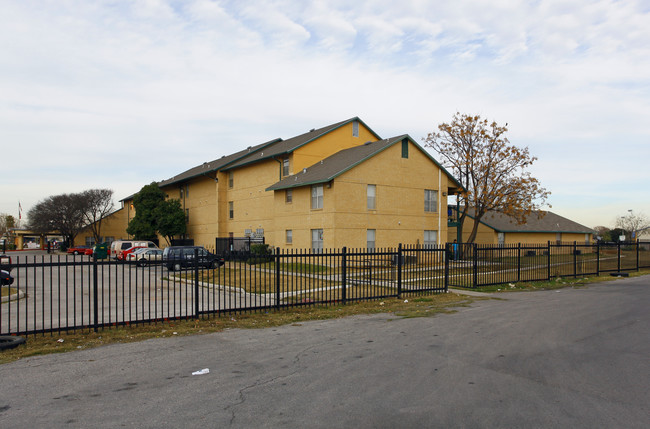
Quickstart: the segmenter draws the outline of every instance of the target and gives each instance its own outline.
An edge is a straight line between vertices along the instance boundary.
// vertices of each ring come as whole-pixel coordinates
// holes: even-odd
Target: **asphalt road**
[[[31,358],[0,366],[0,428],[90,427],[187,428],[258,427],[361,428],[479,427],[650,428],[650,276],[597,284],[585,288],[540,292],[499,294],[500,299],[482,300],[452,313],[429,318],[399,319],[385,314],[305,323],[263,330],[232,330],[217,334],[156,340]],[[208,375],[191,374],[208,367]]]

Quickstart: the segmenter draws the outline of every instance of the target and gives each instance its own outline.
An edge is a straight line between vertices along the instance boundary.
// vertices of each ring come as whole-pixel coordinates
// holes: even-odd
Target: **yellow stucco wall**
[[[558,238],[557,232],[504,232],[504,244],[543,244],[549,241],[555,243]],[[475,242],[479,244],[493,244],[495,245],[499,243],[499,237],[497,231],[481,223],[479,227]],[[561,242],[570,243],[577,242],[577,244],[585,244],[587,239],[589,243],[593,242],[589,233],[586,238],[585,233],[561,233],[559,236]],[[463,242],[467,241],[473,225],[473,218],[465,223],[463,230]],[[450,227],[447,240],[452,243],[457,236],[457,231],[455,227]]]
[[[378,139],[361,123],[359,123],[359,137],[353,137],[353,123],[349,123],[297,149],[293,153],[290,160],[290,173],[294,174],[305,168],[309,167],[341,150],[361,145],[369,141],[375,141]]]
[[[129,205],[126,205],[122,208],[117,210],[102,220],[100,231],[101,236],[104,238],[104,241],[110,241],[129,238],[125,231],[128,224]],[[74,245],[86,245],[87,241],[86,237],[93,237],[92,231],[89,227],[83,230],[76,236]]]
[[[423,243],[425,230],[438,231],[438,241],[447,236],[446,211],[441,218],[438,213],[448,205],[443,192],[447,192],[448,179],[433,162],[410,143],[409,158],[401,158],[401,144],[398,143],[343,174],[324,186],[324,200],[323,209],[311,210],[311,186],[293,189],[293,203],[285,203],[285,190],[276,191],[274,199],[275,227],[270,239],[276,247],[311,248],[311,229],[320,228],[324,230],[323,244],[325,248],[366,248],[367,229],[376,229],[375,248],[395,247],[399,244]],[[424,189],[438,190],[438,212],[434,213],[424,213]],[[376,210],[367,209],[367,184],[376,184]],[[293,231],[293,245],[285,246],[286,229]]]

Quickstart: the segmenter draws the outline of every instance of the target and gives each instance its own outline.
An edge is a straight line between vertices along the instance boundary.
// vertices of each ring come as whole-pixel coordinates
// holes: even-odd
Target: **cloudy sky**
[[[17,216],[19,201],[25,214],[38,201],[51,195],[97,188],[113,188],[116,202],[155,180],[163,180],[204,162],[277,137],[286,138],[357,115],[383,138],[407,133],[418,141],[459,112],[473,114],[508,125],[510,141],[539,158],[531,171],[551,193],[552,211],[591,227],[598,225],[613,226],[616,216],[650,211],[650,3],[645,0],[431,1],[282,1],[146,0],[142,1],[2,0],[0,19],[0,133],[1,151],[0,212]]]

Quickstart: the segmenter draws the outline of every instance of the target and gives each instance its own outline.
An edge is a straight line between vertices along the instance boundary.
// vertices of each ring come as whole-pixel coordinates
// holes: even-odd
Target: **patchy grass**
[[[464,288],[458,287],[458,289],[463,289],[486,293],[503,292],[529,291],[544,290],[550,290],[571,287],[582,287],[589,284],[616,280],[618,277],[611,276],[607,273],[603,273],[599,276],[584,276],[575,278],[571,277],[558,277],[550,281],[530,282],[517,282],[486,286],[475,288]],[[621,270],[629,273],[629,277],[636,277],[650,274],[650,269],[645,269],[638,272],[634,271],[629,271]]]
[[[410,296],[406,293],[403,299],[392,298],[326,306],[315,305],[277,310],[262,311],[254,313],[233,313],[207,318],[171,321],[100,329],[98,333],[79,330],[75,332],[38,335],[29,336],[26,343],[16,348],[0,352],[0,364],[28,357],[56,353],[62,353],[91,348],[109,344],[135,342],[155,338],[164,338],[182,335],[196,335],[223,331],[227,329],[257,329],[299,323],[314,320],[322,320],[340,318],[363,314],[391,313],[401,317],[429,317],[441,313],[453,312],[455,307],[468,305],[472,299],[451,293],[420,296]]]

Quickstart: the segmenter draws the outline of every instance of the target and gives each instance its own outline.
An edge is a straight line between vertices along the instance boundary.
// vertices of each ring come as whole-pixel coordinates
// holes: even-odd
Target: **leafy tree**
[[[172,236],[183,234],[186,232],[186,217],[179,200],[176,199],[164,200],[156,209],[158,232],[164,237],[168,244],[171,244]]]
[[[68,246],[73,245],[75,237],[85,225],[84,222],[85,205],[83,194],[79,194],[71,193],[51,196],[41,201],[29,210],[28,214],[29,224],[29,228],[40,233],[48,233],[56,231],[63,235]]]
[[[146,185],[134,196],[133,203],[136,212],[134,218],[130,221],[126,232],[138,239],[155,239],[159,232],[170,244],[173,235],[184,234],[186,230],[186,219],[179,200],[167,200],[165,195],[154,181],[153,183]]]
[[[550,193],[540,185],[538,180],[530,175],[526,170],[537,158],[531,156],[527,148],[521,149],[512,145],[505,136],[508,126],[500,126],[495,122],[489,123],[478,115],[474,116],[456,113],[450,123],[443,123],[438,126],[438,132],[429,133],[424,140],[425,146],[433,148],[440,156],[443,164],[460,182],[464,189],[463,193],[459,196],[462,208],[459,218],[459,226],[461,239],[463,226],[470,208],[474,217],[474,224],[467,241],[471,243],[475,240],[480,222],[484,215],[490,211],[500,212],[514,218],[520,223],[524,223],[528,215],[542,207]]]
[[[629,215],[623,216],[619,216],[616,221],[616,227],[624,231],[627,240],[635,240],[639,238],[639,234],[650,228],[650,223],[647,218],[643,213],[635,214],[630,210]]]
[[[3,235],[7,234],[10,229],[15,227],[15,218],[11,215],[5,213],[1,213],[3,214],[0,214],[0,236],[5,236]]]
[[[621,241],[620,238],[622,236],[626,236],[627,239],[626,232],[624,229],[619,228],[615,228],[611,230],[610,231],[610,241],[616,243]]]
[[[82,192],[82,196],[85,204],[85,209],[83,214],[85,223],[90,227],[94,237],[95,243],[99,243],[101,240],[101,226],[103,218],[112,212],[114,207],[113,198],[113,191],[108,189],[93,189]]]
[[[594,227],[594,229],[596,231],[596,235],[599,237],[601,241],[606,242],[610,242],[612,241],[612,237],[611,232],[613,231],[604,226],[598,226]]]

